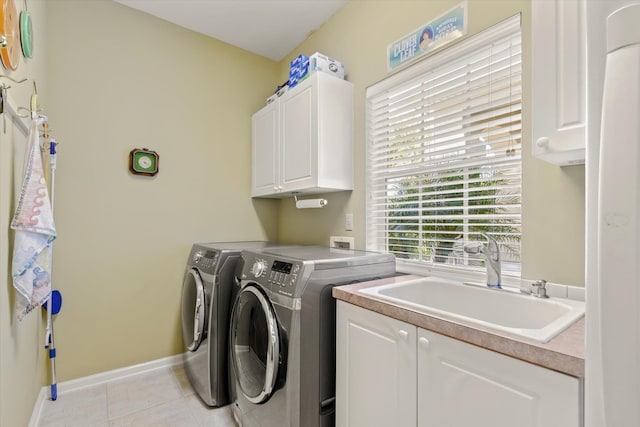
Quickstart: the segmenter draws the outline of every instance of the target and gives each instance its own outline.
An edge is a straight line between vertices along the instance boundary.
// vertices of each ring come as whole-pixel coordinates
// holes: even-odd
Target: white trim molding
[[[58,398],[69,392],[75,391],[90,387],[96,386],[110,381],[122,379],[139,374],[153,371],[158,369],[167,368],[182,364],[184,359],[184,353],[150,361],[139,364],[107,371],[92,375],[58,383]],[[31,418],[29,423],[29,427],[37,427],[40,421],[41,415],[45,402],[50,399],[50,385],[46,385],[41,388],[33,410]]]

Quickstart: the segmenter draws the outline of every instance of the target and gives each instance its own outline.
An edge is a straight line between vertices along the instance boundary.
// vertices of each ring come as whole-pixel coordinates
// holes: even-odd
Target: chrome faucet
[[[535,282],[531,284],[531,295],[532,295],[538,298],[549,298],[547,294],[546,286],[547,282],[546,280],[536,280]]]
[[[482,254],[484,257],[487,270],[487,286],[494,288],[501,288],[501,261],[499,247],[497,241],[486,233],[484,232],[479,233],[488,240],[488,244],[486,246],[480,242],[475,242],[469,243],[464,246],[464,252],[471,254]]]

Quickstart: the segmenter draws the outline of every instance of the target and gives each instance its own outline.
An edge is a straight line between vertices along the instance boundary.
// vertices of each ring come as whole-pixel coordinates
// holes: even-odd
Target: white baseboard
[[[59,396],[69,392],[99,385],[110,381],[122,379],[139,374],[149,372],[158,369],[172,367],[183,363],[184,357],[184,353],[175,355],[139,364],[112,370],[92,375],[58,383],[57,388],[57,392]],[[38,427],[42,410],[46,401],[50,399],[50,385],[42,387],[38,395],[28,427]]]
[[[181,364],[183,361],[183,354],[179,354],[146,362],[140,364],[112,370],[92,375],[71,380],[59,383],[57,389],[59,395],[84,388],[99,385],[114,380],[123,379],[130,376],[151,371],[157,369],[169,367]]]
[[[38,427],[42,411],[44,407],[45,402],[49,399],[49,386],[41,388],[33,408],[32,414],[29,422],[28,427]]]

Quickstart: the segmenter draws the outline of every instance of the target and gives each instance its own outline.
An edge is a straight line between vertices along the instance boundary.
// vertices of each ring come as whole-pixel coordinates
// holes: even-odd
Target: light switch
[[[345,226],[345,230],[348,231],[352,231],[353,229],[353,214],[351,213],[347,213],[346,215]]]

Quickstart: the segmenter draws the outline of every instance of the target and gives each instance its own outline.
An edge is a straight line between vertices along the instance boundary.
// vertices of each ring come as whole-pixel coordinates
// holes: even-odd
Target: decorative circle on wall
[[[23,10],[20,14],[20,34],[21,38],[22,52],[25,58],[31,58],[33,54],[33,31],[31,18],[29,13],[27,10]]]
[[[6,38],[7,45],[4,47],[0,47],[0,58],[3,64],[6,69],[14,71],[18,68],[20,57],[20,36],[19,19],[14,0],[1,0],[0,12],[2,15],[0,21],[0,34],[3,34]]]

